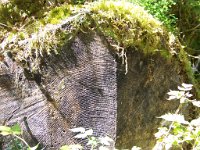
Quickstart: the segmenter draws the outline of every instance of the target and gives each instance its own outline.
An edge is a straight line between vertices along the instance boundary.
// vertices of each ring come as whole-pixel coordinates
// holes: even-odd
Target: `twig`
[[[0,25],[6,27],[10,27],[2,23],[0,23]]]
[[[195,30],[199,27],[200,27],[200,24],[198,24],[198,25],[192,28],[193,29],[188,29],[188,30],[181,32],[183,33]]]
[[[186,53],[188,56],[196,59],[200,59],[200,56],[194,56],[187,53]]]

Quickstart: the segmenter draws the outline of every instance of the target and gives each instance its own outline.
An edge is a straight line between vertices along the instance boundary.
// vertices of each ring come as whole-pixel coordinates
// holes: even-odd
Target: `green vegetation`
[[[186,145],[190,147],[189,149],[196,150],[200,148],[200,137],[199,139],[200,133],[199,123],[200,118],[189,120],[191,121],[186,121],[183,115],[182,116],[183,109],[187,108],[189,103],[191,103],[196,107],[200,107],[200,102],[195,99],[192,100],[190,99],[193,95],[188,92],[193,89],[192,88],[193,85],[189,84],[184,84],[183,82],[182,86],[178,86],[178,91],[174,91],[170,90],[170,92],[168,92],[169,97],[167,100],[171,101],[175,100],[179,100],[179,105],[177,109],[173,115],[169,113],[159,117],[165,120],[164,124],[155,135],[157,139],[157,143],[154,148],[155,150],[159,149],[159,148],[168,150],[169,149],[173,147],[174,148],[178,148],[183,149]]]
[[[75,6],[61,6],[54,9],[47,13],[45,19],[40,19],[29,24],[21,30],[20,29],[17,33],[13,31],[5,31],[7,36],[2,37],[3,39],[1,45],[2,51],[9,50],[12,52],[15,57],[16,61],[21,62],[28,62],[22,65],[27,68],[27,64],[31,64],[28,66],[32,72],[39,69],[40,60],[45,54],[49,54],[52,52],[57,52],[59,50],[59,46],[63,43],[62,41],[63,37],[67,37],[71,38],[78,30],[91,29],[95,28],[101,32],[106,36],[111,38],[114,42],[113,46],[116,47],[116,52],[121,53],[125,55],[124,49],[133,46],[139,49],[144,51],[144,53],[155,53],[158,51],[166,51],[168,53],[174,53],[175,44],[177,43],[175,38],[172,34],[167,32],[159,21],[155,19],[150,15],[141,7],[125,2],[100,1],[102,2],[96,2],[82,6],[82,8]],[[70,23],[69,29],[63,29],[62,26]],[[34,56],[36,61],[32,62]],[[24,54],[25,50],[27,52],[25,56]],[[69,17],[66,19],[64,18]]]
[[[159,20],[171,31],[175,33],[175,34],[179,36],[179,40],[187,47],[186,50],[191,54],[195,55],[199,55],[200,51],[199,41],[200,37],[200,2],[197,0],[145,0],[127,0],[131,2],[138,4],[142,6],[151,14]]]
[[[137,47],[138,49],[142,50],[146,53],[154,53],[155,51],[165,49],[170,51],[169,47],[166,47],[171,43],[162,43],[159,41],[163,40],[163,42],[168,42],[169,38],[171,38],[162,26],[160,22],[155,19],[144,10],[143,8],[136,5],[132,5],[126,2],[114,2],[109,1],[105,2],[97,2],[92,4],[91,10],[92,12],[91,17],[94,21],[95,24],[101,32],[102,32],[107,36],[112,37],[121,47],[126,48],[133,46]],[[164,44],[168,45],[165,47]],[[170,41],[173,43],[174,41]]]
[[[86,130],[82,127],[77,127],[79,128],[70,129],[70,130],[75,133],[79,133],[73,138],[82,139],[87,139],[87,143],[86,145],[92,150],[97,150],[95,149],[104,150],[109,150],[109,147],[114,141],[110,138],[108,136],[104,137],[97,137],[93,136],[93,131],[92,129]],[[71,148],[72,150],[75,146],[78,149],[82,149],[84,148],[80,145],[65,145],[61,147],[61,150],[67,150]]]
[[[27,147],[27,150],[36,150],[38,147],[38,145],[34,146],[35,147],[30,147],[28,143],[21,137],[20,136],[22,133],[22,131],[19,125],[17,124],[13,125],[12,127],[4,126],[0,126],[0,134],[4,136],[13,136],[14,138],[12,142],[11,140],[10,146],[9,144],[8,149],[14,150],[12,149],[20,150],[25,148],[23,147]]]
[[[184,0],[180,1],[177,1],[177,3],[173,9],[173,11],[178,19],[177,22],[177,27],[180,32],[180,36],[179,34],[182,44],[183,44],[187,47],[186,50],[191,54],[195,55],[199,55],[200,53],[200,42],[199,44],[200,38],[200,1],[198,0]]]
[[[150,54],[161,53],[161,55],[169,59],[174,55],[179,55],[180,60],[184,65],[189,78],[196,87],[198,87],[194,78],[190,62],[186,55],[184,50],[177,37],[166,29],[161,22],[156,19],[141,7],[137,5],[128,2],[110,1],[100,1],[98,2],[88,3],[84,5],[72,5],[64,3],[62,6],[61,3],[56,7],[52,9],[55,4],[45,5],[46,9],[41,8],[41,10],[37,13],[29,13],[22,9],[17,9],[9,13],[16,14],[23,18],[22,14],[27,14],[24,16],[28,16],[28,19],[23,22],[21,20],[15,21],[9,18],[3,19],[6,20],[12,20],[7,23],[4,21],[2,27],[0,39],[1,39],[0,50],[6,55],[7,52],[11,52],[16,61],[31,72],[39,72],[40,70],[42,60],[46,55],[57,54],[62,47],[62,45],[75,36],[78,31],[82,31],[95,30],[103,34],[112,41],[111,45],[116,49],[116,53],[124,59],[126,65],[126,51],[129,47],[133,47],[136,49],[141,50],[146,54]],[[171,0],[165,4],[164,0],[162,5],[159,2],[159,7],[163,5],[167,5],[166,11],[174,4]],[[13,8],[6,7],[2,7],[1,11],[5,13],[9,10],[13,10]],[[43,12],[43,18],[40,17],[40,11]],[[152,9],[156,10],[158,6],[154,8],[152,4]],[[33,20],[30,19],[30,15],[32,15]],[[12,27],[8,24],[14,25]],[[24,13],[20,13],[23,10]],[[161,9],[159,14],[161,14]]]
[[[175,15],[171,12],[171,8],[176,4],[176,1],[174,0],[158,0],[160,1],[154,0],[128,0],[131,2],[136,3],[142,6],[151,14],[156,18],[162,22],[167,28],[173,31],[177,30],[176,29],[176,21],[177,19]]]

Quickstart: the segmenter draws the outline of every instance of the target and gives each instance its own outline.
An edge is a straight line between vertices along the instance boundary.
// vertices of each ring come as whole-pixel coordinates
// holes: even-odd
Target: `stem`
[[[192,28],[193,29],[189,29],[185,31],[182,32],[187,32],[192,31],[198,28],[199,26],[200,28],[200,24],[198,24],[198,25]]]
[[[93,150],[93,144],[91,147],[91,150]]]
[[[174,123],[174,121],[170,124],[169,129],[170,130],[168,130],[166,135],[163,137],[166,138],[168,136],[171,130]],[[177,115],[182,107],[182,103],[181,105],[180,103],[175,113]],[[162,142],[160,143],[158,144],[161,145],[164,143]]]
[[[195,146],[196,148],[196,144],[195,144],[197,140],[197,139],[200,140],[198,139],[199,137],[200,136],[196,137],[193,145],[192,150],[196,150]]]
[[[23,142],[29,149],[30,147],[26,141],[22,138],[14,134],[12,135],[17,138]]]
[[[173,121],[170,126],[168,131],[165,137],[167,137],[172,128],[172,127],[174,123],[174,121]],[[182,104],[180,104],[175,113],[177,115],[182,107]]]
[[[8,26],[2,23],[0,23],[0,26],[8,27]]]

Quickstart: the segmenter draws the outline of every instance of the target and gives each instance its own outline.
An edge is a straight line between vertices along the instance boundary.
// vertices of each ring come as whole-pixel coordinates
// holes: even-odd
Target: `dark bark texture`
[[[94,34],[84,35],[78,35],[70,44],[66,44],[59,55],[52,55],[45,58],[43,63],[44,65],[41,71],[43,73],[33,75],[29,74],[10,60],[8,60],[9,68],[3,65],[1,66],[0,85],[0,124],[11,125],[18,122],[23,126],[23,130],[30,134],[28,137],[33,137],[48,149],[58,149],[62,145],[82,142],[72,138],[74,135],[69,129],[77,127],[81,127],[94,130],[94,135],[103,136],[107,135],[114,139],[115,139],[116,129],[116,113],[117,109],[116,95],[117,91],[116,74],[116,62],[103,41],[100,37]]]
[[[154,135],[157,131],[157,129],[160,125],[162,119],[156,118],[169,112],[173,113],[178,107],[178,103],[175,101],[168,101],[166,100],[168,97],[166,93],[171,89],[173,90],[177,90],[177,85],[179,85],[183,82],[187,80],[185,72],[180,62],[175,57],[171,59],[163,58],[160,54],[150,55],[146,55],[138,51],[132,50],[130,49],[127,54],[128,64],[128,73],[124,75],[123,67],[118,64],[117,89],[117,101],[118,105],[117,110],[117,135],[116,146],[119,148],[126,148],[131,149],[131,147],[136,146],[142,147],[143,150],[150,150],[154,145],[156,140]],[[182,112],[185,114],[190,114],[186,112]]]
[[[115,59],[110,46],[102,36],[90,32],[85,34],[79,33],[76,38],[70,42],[66,44],[58,55],[51,55],[47,56],[43,59],[41,72],[38,74],[31,74],[22,68],[9,58],[6,58],[9,68],[1,63],[0,70],[0,125],[11,125],[17,122],[22,126],[26,140],[31,141],[33,145],[39,141],[47,149],[54,150],[59,149],[61,145],[83,142],[73,138],[75,134],[68,130],[77,127],[81,127],[94,130],[94,135],[98,137],[108,135],[116,141],[116,146],[120,148],[130,148],[134,145],[140,146],[147,150],[151,149],[155,141],[153,133],[155,133],[160,121],[157,117],[165,113],[176,109],[177,103],[166,101],[166,94],[169,89],[175,89],[177,85],[187,80],[185,73],[177,58],[167,59],[158,54],[150,55],[145,55],[141,52],[133,49],[128,49],[127,55],[128,63],[128,72],[125,76],[124,66],[120,61]],[[5,148],[6,144],[3,144],[1,148]]]

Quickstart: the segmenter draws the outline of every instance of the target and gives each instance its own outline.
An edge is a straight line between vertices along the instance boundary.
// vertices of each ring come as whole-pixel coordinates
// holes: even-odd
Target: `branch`
[[[200,24],[198,24],[198,25],[192,28],[193,29],[189,29],[187,30],[182,32],[182,33],[189,32],[195,30],[199,27],[200,27]]]

